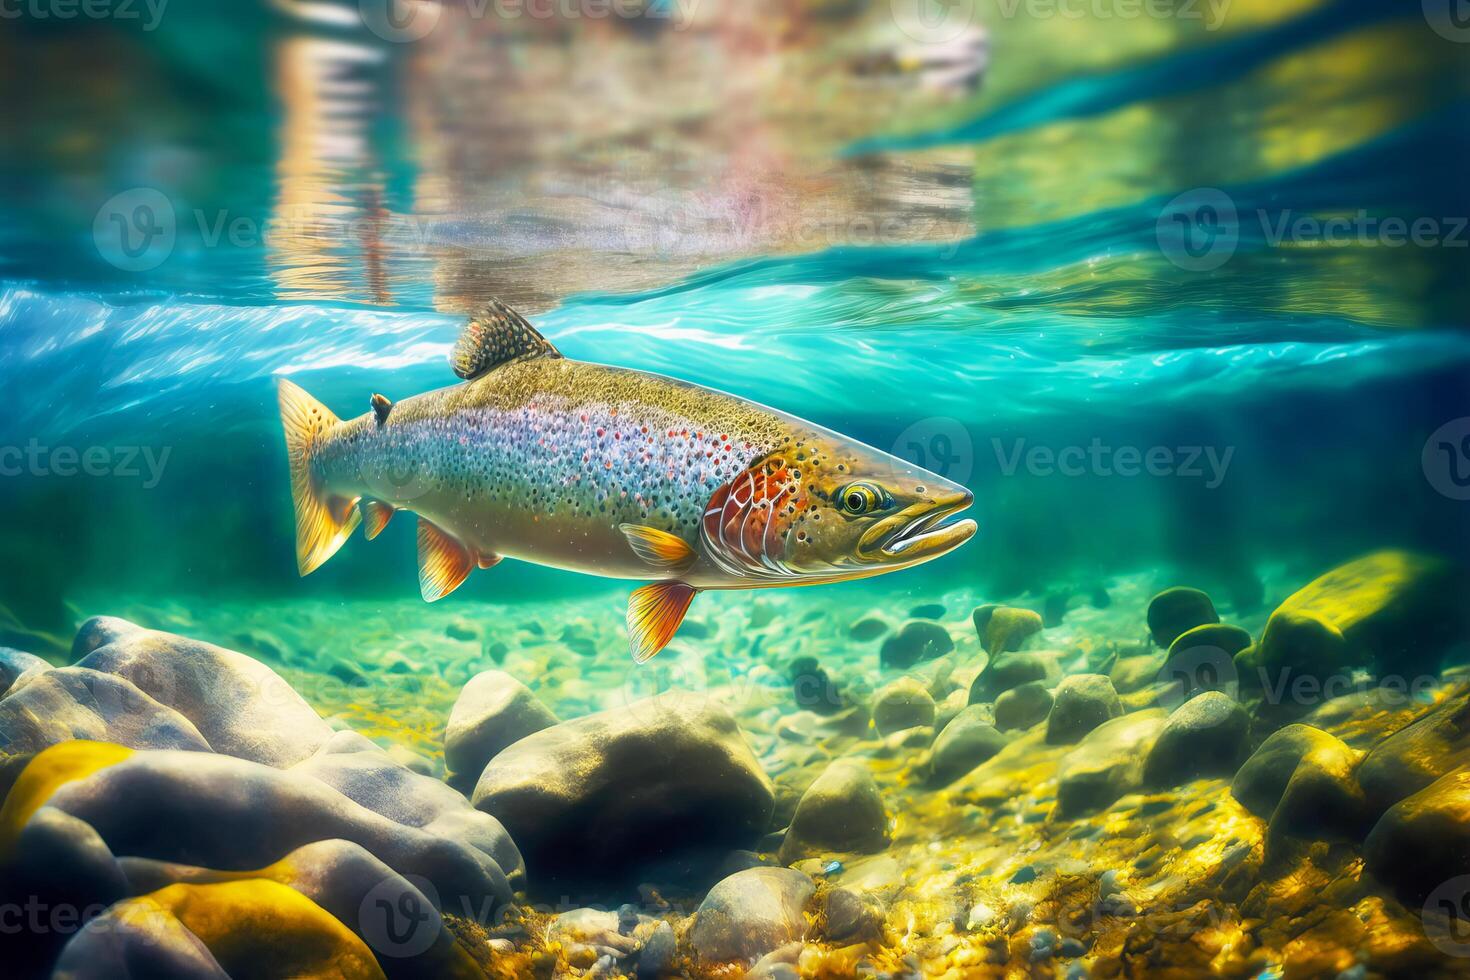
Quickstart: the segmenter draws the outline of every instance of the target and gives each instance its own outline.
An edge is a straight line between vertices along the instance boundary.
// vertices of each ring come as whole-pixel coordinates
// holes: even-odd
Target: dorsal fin
[[[375,416],[376,421],[379,426],[385,423],[391,411],[393,403],[385,396],[380,393],[374,393],[370,399],[370,404]]]
[[[560,358],[561,354],[518,313],[497,299],[491,299],[483,310],[469,321],[462,332],[451,354],[451,364],[456,375],[468,381],[506,362],[523,358],[543,356]]]

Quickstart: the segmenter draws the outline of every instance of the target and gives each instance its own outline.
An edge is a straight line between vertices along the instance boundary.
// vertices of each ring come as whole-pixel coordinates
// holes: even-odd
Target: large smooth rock
[[[750,846],[767,828],[775,802],[772,787],[729,712],[716,702],[692,694],[667,694],[559,724],[523,738],[497,755],[484,769],[473,795],[474,806],[499,818],[523,852],[531,888],[551,895],[657,873],[694,875],[714,865],[728,850]]]
[[[994,708],[995,726],[1002,731],[1025,730],[1046,720],[1051,712],[1055,698],[1042,681],[1029,681],[1004,692],[995,699]]]
[[[1174,587],[1155,595],[1150,601],[1147,612],[1148,627],[1157,646],[1168,649],[1180,635],[1198,626],[1219,622],[1219,617],[1208,595],[1200,590],[1186,587]]]
[[[875,694],[870,707],[870,712],[874,726],[880,734],[886,736],[905,729],[934,725],[937,710],[933,697],[928,689],[915,678],[902,677],[886,685]]]
[[[1470,687],[1465,687],[1448,696],[1417,719],[1381,741],[1370,750],[1357,770],[1356,777],[1365,792],[1372,811],[1378,815],[1395,803],[1425,788],[1447,773],[1470,764]]]
[[[467,843],[492,857],[516,889],[524,886],[524,864],[521,854],[503,825],[491,815],[478,810],[460,793],[436,779],[412,771],[365,737],[350,731],[338,732],[312,757],[293,767],[291,771],[313,776],[365,808],[406,826],[418,828],[436,836]]]
[[[189,719],[216,752],[277,767],[291,766],[313,754],[332,735],[332,729],[275,671],[246,655],[169,633],[144,629],[120,618],[98,617],[84,624],[73,646],[81,656],[75,665],[123,677],[155,700]]]
[[[433,884],[445,901],[492,908],[511,899],[511,889],[501,868],[487,853],[469,843],[399,823],[358,804],[312,776],[217,754],[166,750],[136,752],[92,742],[66,742],[36,755],[12,789],[12,798],[29,796],[89,824],[112,854],[236,871],[259,869],[302,845],[331,838],[355,842],[401,875],[419,875]],[[68,772],[74,777],[56,786],[56,771]]]
[[[1392,887],[1411,908],[1421,906],[1428,895],[1451,879],[1470,874],[1470,770],[1460,769],[1441,777],[1420,791],[1398,802],[1382,816],[1367,837],[1364,848],[1366,866],[1377,878]],[[1463,889],[1450,899],[1457,902],[1463,895]]]
[[[67,980],[114,980],[121,977],[148,977],[152,980],[206,977],[330,977],[336,980],[381,980],[384,975],[369,948],[338,919],[294,889],[270,880],[247,879],[206,885],[173,885],[148,895],[124,901],[90,923],[69,942],[53,976]]]
[[[1231,786],[1232,795],[1250,812],[1268,821],[1271,833],[1313,840],[1359,838],[1366,828],[1364,795],[1352,775],[1362,756],[1331,734],[1299,723],[1281,728],[1268,737],[1237,772]]]
[[[1445,645],[1463,637],[1470,615],[1470,605],[1464,601],[1465,578],[1461,570],[1441,560],[1404,551],[1380,551],[1335,568],[1292,595],[1271,615],[1251,662],[1272,678],[1285,669],[1321,677],[1365,666],[1407,678],[1433,671]]]
[[[1174,787],[1195,778],[1218,776],[1233,776],[1244,758],[1251,724],[1249,715],[1238,703],[1223,693],[1210,691],[1190,699],[1173,712],[1158,735],[1145,761],[1144,776],[1146,784],[1158,787]]]
[[[941,786],[946,785],[962,777],[1003,749],[1009,740],[989,720],[989,714],[981,705],[972,705],[963,709],[943,728],[933,744],[927,768],[928,779],[932,785]]]
[[[0,701],[0,751],[16,754],[31,754],[71,738],[111,742],[137,749],[176,749],[210,752],[211,746],[188,719],[145,694],[126,679],[84,668],[74,667],[34,672],[16,691]]]
[[[1054,693],[1054,702],[1048,719],[1046,741],[1050,744],[1072,744],[1100,725],[1123,714],[1123,709],[1117,693],[1108,677],[1101,674],[1078,674],[1064,677]]]
[[[1106,721],[1091,731],[1059,762],[1057,795],[1058,815],[1068,819],[1106,808],[1126,794],[1139,790],[1143,785],[1143,762],[1167,719],[1167,711],[1158,708],[1144,710]]]
[[[444,739],[445,762],[449,772],[467,787],[472,787],[487,762],[506,747],[522,738],[556,724],[557,720],[528,687],[505,671],[489,670],[477,674],[469,680],[460,693],[451,711]]]
[[[249,873],[249,877],[283,884],[299,892],[348,927],[372,950],[390,980],[432,980],[442,977],[478,977],[472,962],[445,926],[437,907],[440,900],[386,866],[357,844],[341,840],[326,840],[302,846],[269,866]],[[134,895],[144,895],[175,885],[205,885],[238,880],[241,874],[139,858],[125,858],[120,861]]]
[[[747,965],[777,948],[802,938],[805,930],[803,911],[815,892],[814,882],[802,872],[783,868],[754,868],[732,875],[715,885],[698,908],[690,935],[691,944],[701,961],[712,964],[732,962]]]
[[[805,858],[840,852],[873,853],[887,847],[887,815],[882,798],[870,771],[861,763],[837,759],[822,772],[801,797],[780,850],[779,861],[788,865]]]
[[[931,660],[951,652],[954,648],[954,643],[948,631],[938,623],[926,620],[916,620],[907,623],[896,633],[884,640],[880,650],[880,668],[885,669],[906,669],[924,661]]]
[[[35,655],[11,648],[0,646],[0,697],[4,697],[20,680],[51,669],[49,662]]]

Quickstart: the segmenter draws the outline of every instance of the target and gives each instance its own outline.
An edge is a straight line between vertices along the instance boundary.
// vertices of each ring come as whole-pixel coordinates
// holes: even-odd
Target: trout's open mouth
[[[968,491],[960,490],[944,498],[913,505],[876,523],[860,538],[858,550],[861,556],[870,561],[894,560],[909,563],[938,556],[967,541],[978,530],[975,521],[968,519],[945,523],[946,519],[970,506],[974,498]]]

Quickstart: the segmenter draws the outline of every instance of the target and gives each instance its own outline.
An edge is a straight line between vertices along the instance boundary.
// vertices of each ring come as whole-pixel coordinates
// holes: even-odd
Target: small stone
[[[966,925],[967,930],[972,931],[987,929],[998,920],[999,914],[995,909],[983,902],[978,902],[970,908]]]
[[[815,657],[803,656],[794,659],[788,669],[788,675],[791,679],[794,698],[798,707],[824,715],[836,714],[848,707],[841,691]]]
[[[1042,681],[1036,680],[1024,683],[1002,693],[996,698],[994,706],[995,726],[1002,731],[1025,730],[1045,720],[1053,709],[1054,697]]]
[[[1249,632],[1237,626],[1221,623],[1209,623],[1188,630],[1178,636],[1168,648],[1168,658],[1172,661],[1175,657],[1200,648],[1223,651],[1226,657],[1231,657],[1252,644],[1252,639]]]
[[[1441,777],[1420,791],[1396,803],[1379,820],[1366,839],[1363,851],[1367,869],[1377,878],[1394,889],[1410,908],[1419,908],[1434,890],[1451,879],[1470,874],[1470,769],[1460,769]],[[1456,903],[1463,895],[1463,891],[1450,897]]]
[[[1044,629],[1042,617],[1032,610],[1013,607],[1000,606],[994,609],[986,619],[984,630],[980,634],[983,649],[993,657],[1018,650],[1026,639]]]
[[[1176,786],[1195,778],[1214,776],[1233,776],[1242,761],[1251,724],[1249,715],[1239,704],[1225,694],[1211,691],[1199,695],[1186,702],[1172,713],[1161,730],[1145,761],[1144,778],[1147,785],[1162,787]]]
[[[813,881],[801,872],[784,868],[756,868],[725,878],[713,887],[698,908],[689,939],[699,959],[710,964],[730,962],[749,964],[781,946],[800,940],[805,932],[804,910],[816,890]]]
[[[879,690],[874,697],[870,710],[873,723],[880,734],[885,736],[907,729],[920,726],[932,726],[936,716],[935,702],[927,689],[915,679],[906,677],[894,681]]]
[[[1165,725],[1167,714],[1163,709],[1149,709],[1110,720],[1091,731],[1058,765],[1057,808],[1059,816],[1070,819],[1086,813],[1106,808],[1126,794],[1137,791],[1143,784],[1143,762],[1159,732]]]
[[[666,921],[661,921],[645,942],[637,960],[636,975],[639,980],[661,980],[676,975],[676,963],[677,945],[673,927]]]
[[[1366,807],[1364,794],[1352,776],[1361,756],[1332,734],[1304,725],[1293,723],[1270,735],[1238,771],[1231,786],[1232,795],[1250,812],[1269,821],[1271,832],[1312,840],[1340,839],[1357,840],[1366,828],[1364,822]]]
[[[1028,682],[1045,680],[1047,676],[1046,664],[1035,653],[1019,652],[994,656],[971,685],[969,700],[971,704],[993,702],[1000,694]]]
[[[1122,715],[1123,709],[1117,693],[1108,677],[1100,674],[1078,674],[1063,678],[1054,695],[1054,703],[1048,719],[1046,741],[1050,744],[1069,744],[1075,742],[1102,723]]]
[[[1182,634],[1198,626],[1219,622],[1219,617],[1208,595],[1200,590],[1184,587],[1176,587],[1165,590],[1152,598],[1147,611],[1147,622],[1154,641],[1158,646],[1166,649]]]
[[[1160,653],[1150,653],[1140,655],[1120,656],[1109,671],[1109,676],[1119,694],[1129,694],[1154,684],[1158,681],[1167,661],[1166,656]]]
[[[444,739],[444,754],[447,768],[470,788],[488,762],[501,751],[518,740],[556,724],[558,720],[523,683],[499,669],[477,673],[462,689],[451,711]]]
[[[859,642],[869,642],[882,636],[890,630],[889,624],[883,620],[876,617],[869,616],[861,619],[851,625],[849,629],[849,637]]]
[[[466,641],[478,640],[481,635],[480,627],[472,620],[462,617],[456,617],[446,625],[445,632],[448,637],[455,640]]]
[[[914,618],[921,619],[941,620],[946,615],[946,607],[941,603],[927,603],[910,608],[909,615]]]
[[[1470,691],[1468,687],[1449,696],[1421,717],[1384,739],[1371,749],[1356,772],[1356,779],[1365,792],[1373,813],[1380,814],[1393,804],[1425,788],[1449,772],[1470,764]]]
[[[943,656],[954,649],[954,643],[947,630],[937,623],[927,620],[915,620],[907,623],[895,634],[886,639],[880,649],[880,668],[885,669],[906,669],[916,664]]]
[[[825,936],[828,940],[844,944],[880,938],[884,917],[883,908],[875,898],[843,888],[835,888],[827,895]]]
[[[853,761],[837,760],[829,765],[801,797],[780,851],[779,860],[788,865],[805,858],[836,852],[873,853],[887,846],[887,814],[877,786],[867,767]]]
[[[946,785],[963,776],[998,753],[1007,743],[1006,737],[990,724],[984,706],[974,705],[962,710],[940,733],[934,742],[928,767],[930,782],[936,785]]]
[[[1017,870],[1009,881],[1014,884],[1028,884],[1035,881],[1038,876],[1036,869],[1030,865],[1026,865]]]

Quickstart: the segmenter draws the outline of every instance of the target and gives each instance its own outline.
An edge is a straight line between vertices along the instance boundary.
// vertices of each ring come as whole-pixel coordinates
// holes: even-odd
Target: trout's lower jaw
[[[910,507],[877,523],[862,536],[858,546],[859,557],[866,561],[909,564],[935,557],[957,547],[973,536],[977,529],[976,521],[966,519],[945,523],[946,519],[970,506],[974,497],[966,490],[947,498]]]

